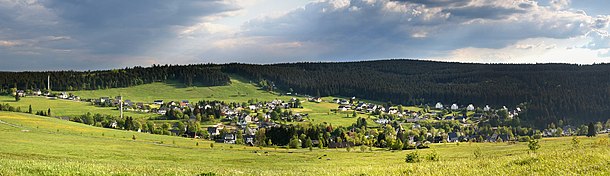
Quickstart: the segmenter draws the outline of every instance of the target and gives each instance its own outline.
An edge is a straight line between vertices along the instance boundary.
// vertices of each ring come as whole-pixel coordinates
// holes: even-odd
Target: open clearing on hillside
[[[155,100],[175,101],[188,100],[192,102],[203,100],[216,100],[228,102],[248,102],[248,100],[269,101],[276,99],[287,101],[296,96],[281,96],[276,93],[272,93],[261,90],[255,85],[237,77],[232,77],[232,84],[225,86],[197,87],[185,87],[181,86],[177,83],[165,83],[159,82],[131,87],[125,88],[117,88],[98,90],[75,91],[70,92],[84,99],[93,99],[103,97],[113,97],[121,95],[127,100],[138,102],[151,103]],[[31,104],[34,111],[45,111],[50,107],[54,116],[60,116],[71,117],[80,116],[88,112],[117,116],[119,115],[118,109],[111,107],[97,107],[85,102],[78,102],[66,100],[55,100],[42,97],[22,97],[20,102],[15,102],[13,97],[7,96],[0,96],[0,103],[7,103],[13,106],[20,107],[22,111],[26,111]],[[295,97],[306,102],[301,103],[304,108],[298,108],[290,109],[296,113],[305,113],[310,115],[308,121],[315,123],[322,123],[326,122],[335,126],[349,126],[356,122],[357,118],[351,117],[346,117],[346,115],[351,115],[351,112],[344,112],[334,113],[329,110],[336,109],[338,105],[330,102],[334,97],[327,97],[323,98],[326,102],[319,103],[311,102],[307,102],[305,97]],[[142,118],[155,117],[159,115],[148,113],[140,113],[125,111],[125,116],[131,116],[137,118]],[[358,117],[368,117],[368,115],[359,114]],[[310,123],[308,122],[292,122],[295,123]],[[415,107],[405,107],[408,108],[417,108]]]
[[[287,96],[280,96],[275,94],[259,90],[255,85],[241,79],[232,76],[230,85],[222,86],[213,86],[209,87],[201,86],[185,87],[180,83],[172,82],[166,83],[158,82],[125,88],[117,88],[98,90],[90,90],[76,91],[68,92],[83,98],[92,98],[123,96],[126,101],[128,99],[135,102],[144,102],[151,103],[155,100],[176,101],[187,100],[191,101],[210,100],[220,100],[230,102],[246,102],[251,99],[257,99],[261,101],[265,100],[270,101],[274,99],[280,99],[287,100],[291,98]]]
[[[413,151],[390,152],[383,149],[361,152],[358,147],[349,152],[344,149],[315,149],[311,151],[304,149],[281,149],[248,147],[215,143],[214,148],[210,148],[210,142],[200,140],[99,128],[57,119],[18,113],[0,112],[0,175],[145,175],[193,175],[212,172],[221,175],[405,175],[410,174],[423,175],[610,175],[610,147],[607,143],[608,135],[591,138],[581,137],[582,149],[573,149],[570,137],[545,139],[541,141],[541,149],[535,154],[528,154],[527,144],[487,143],[433,144],[430,149],[417,151],[424,161],[417,163],[404,163],[405,155]],[[437,152],[441,161],[428,161],[423,158],[432,152]],[[482,158],[475,158],[473,154],[476,149],[481,148]],[[604,140],[607,144],[598,144]],[[138,139],[132,140],[133,134]]]

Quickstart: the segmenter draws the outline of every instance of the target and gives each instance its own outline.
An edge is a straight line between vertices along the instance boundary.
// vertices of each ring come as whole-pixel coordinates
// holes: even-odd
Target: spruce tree
[[[588,137],[592,137],[596,136],[596,130],[597,132],[595,125],[591,122],[588,126],[588,132],[586,136]]]

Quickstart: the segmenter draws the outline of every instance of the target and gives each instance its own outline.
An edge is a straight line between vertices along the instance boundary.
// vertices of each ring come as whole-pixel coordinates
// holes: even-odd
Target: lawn
[[[405,155],[414,151],[401,151],[393,152],[383,149],[361,152],[358,147],[349,152],[345,149],[315,149],[311,151],[304,149],[281,149],[248,147],[215,143],[212,149],[209,141],[168,136],[155,135],[93,127],[82,124],[51,118],[18,113],[0,112],[0,175],[194,175],[204,173],[215,173],[219,175],[606,175],[610,174],[610,148],[607,135],[601,135],[596,138],[579,138],[582,144],[580,149],[573,149],[570,137],[543,139],[537,154],[529,154],[526,143],[509,144],[505,143],[485,143],[435,144],[429,149],[417,151],[423,161],[418,163],[404,163]],[[434,151],[440,156],[440,161],[429,161],[424,158]],[[474,152],[479,148],[481,152],[481,157],[475,158]],[[135,134],[136,140],[131,139]]]

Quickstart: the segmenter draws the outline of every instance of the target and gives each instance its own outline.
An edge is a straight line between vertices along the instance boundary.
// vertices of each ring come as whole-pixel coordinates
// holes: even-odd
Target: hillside
[[[400,175],[408,174],[423,175],[599,175],[610,174],[610,146],[607,146],[607,135],[594,138],[580,138],[583,149],[575,150],[571,148],[570,138],[551,138],[542,140],[540,150],[535,154],[528,154],[526,143],[509,144],[503,143],[490,143],[435,144],[429,149],[417,151],[424,161],[417,163],[404,163],[405,154],[413,151],[403,151],[391,152],[384,149],[373,148],[373,151],[355,149],[349,152],[344,149],[315,149],[311,151],[304,149],[289,149],[258,148],[216,143],[212,149],[209,141],[115,130],[93,127],[82,124],[26,114],[0,112],[0,166],[0,175],[183,175],[194,175],[202,173],[215,173],[221,175]],[[441,161],[429,161],[423,158],[432,152],[437,152]],[[480,147],[481,157],[475,158],[473,152]],[[606,145],[596,144],[606,138]],[[136,140],[131,139],[135,134]]]
[[[148,84],[139,85],[125,88],[115,88],[99,90],[90,90],[72,91],[68,92],[86,99],[89,98],[93,99],[103,97],[114,97],[120,95],[122,95],[126,101],[128,99],[135,102],[146,102],[150,103],[156,100],[175,101],[188,100],[192,102],[196,102],[202,100],[217,100],[231,102],[246,102],[251,99],[265,100],[270,101],[274,99],[281,99],[286,100],[291,98],[285,96],[283,97],[275,94],[260,90],[256,85],[250,83],[245,79],[237,77],[231,77],[231,84],[220,86],[205,86],[201,85],[193,86],[185,86],[177,81],[156,82]]]
[[[128,68],[115,70],[78,72],[74,71],[46,72],[0,72],[0,92],[7,94],[13,89],[45,89],[47,76],[51,75],[52,89],[56,91],[72,91],[85,97],[114,96],[124,90],[127,96],[148,101],[154,99],[153,95],[163,99],[181,96],[185,99],[200,99],[247,100],[241,92],[253,94],[252,97],[273,97],[239,88],[233,89],[222,89],[223,86],[253,82],[268,90],[290,91],[315,96],[330,96],[355,97],[387,103],[409,105],[433,105],[438,102],[445,104],[457,104],[463,107],[471,103],[478,107],[489,105],[493,108],[509,107],[514,108],[519,105],[527,110],[521,113],[520,119],[541,129],[552,123],[559,124],[560,122],[575,125],[596,121],[605,121],[610,113],[610,73],[610,64],[581,65],[569,64],[474,64],[408,60],[382,60],[376,61],[334,63],[293,63],[264,65],[242,64],[226,64],[172,65]],[[235,75],[245,78],[235,82]],[[208,88],[197,87],[197,85],[212,86]],[[131,87],[135,89],[112,89]],[[159,82],[170,83],[165,85]]]

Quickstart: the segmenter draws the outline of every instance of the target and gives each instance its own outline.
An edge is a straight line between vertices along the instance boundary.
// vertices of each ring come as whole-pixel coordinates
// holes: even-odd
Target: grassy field
[[[581,137],[581,149],[573,149],[570,138],[549,138],[541,141],[541,147],[536,154],[529,154],[526,143],[509,144],[505,143],[489,143],[433,144],[430,149],[417,151],[424,161],[417,163],[404,163],[405,155],[414,151],[389,152],[383,149],[361,152],[358,147],[349,152],[344,149],[315,149],[311,151],[304,149],[281,149],[248,147],[215,143],[214,148],[210,148],[210,142],[193,139],[139,133],[92,127],[87,125],[50,118],[18,113],[0,112],[0,175],[194,175],[211,172],[220,175],[606,175],[610,174],[610,148],[607,135],[590,138]],[[440,157],[440,161],[429,161],[424,159],[430,152],[436,152]],[[474,151],[481,150],[481,157],[475,158]],[[131,140],[135,134],[136,140]]]
[[[185,87],[179,83],[170,82],[166,83],[158,82],[125,88],[118,88],[98,90],[91,90],[77,91],[69,92],[82,98],[114,97],[120,95],[126,100],[128,99],[135,102],[141,102],[152,103],[154,100],[175,101],[187,100],[196,102],[202,100],[221,100],[231,102],[246,102],[251,99],[257,99],[261,101],[265,100],[270,101],[274,99],[279,99],[288,100],[290,97],[278,95],[264,91],[259,90],[256,86],[243,79],[232,77],[230,85],[224,86],[217,86],[207,87],[201,86]]]
[[[63,116],[70,117],[79,116],[84,114],[88,112],[95,113],[111,115],[115,116],[119,116],[119,111],[112,107],[97,107],[85,102],[79,102],[67,100],[55,99],[48,99],[44,97],[25,97],[20,99],[17,103],[13,97],[5,96],[0,96],[0,103],[4,104],[8,104],[16,107],[20,107],[22,111],[27,111],[30,105],[31,105],[34,112],[39,111],[46,111],[50,108],[53,116]],[[124,115],[139,118],[143,118],[147,117],[158,116],[154,114],[142,113],[130,112],[126,111]]]

